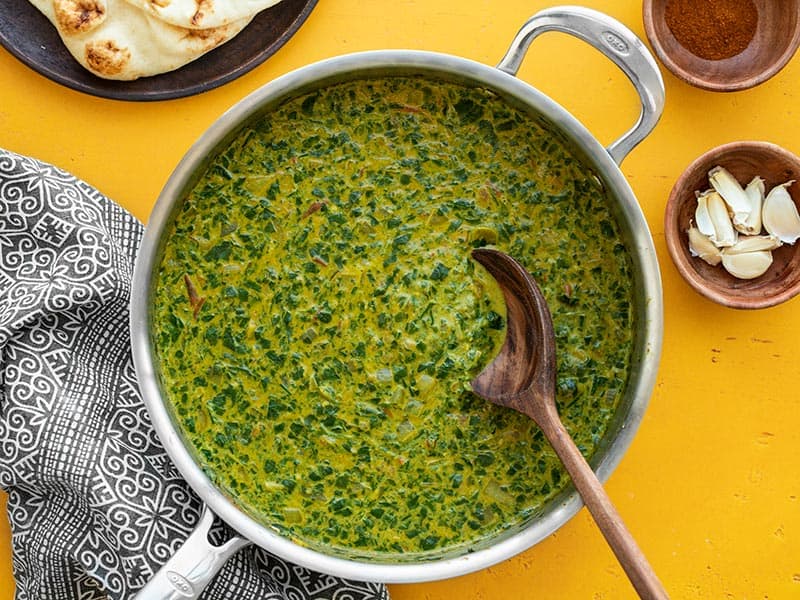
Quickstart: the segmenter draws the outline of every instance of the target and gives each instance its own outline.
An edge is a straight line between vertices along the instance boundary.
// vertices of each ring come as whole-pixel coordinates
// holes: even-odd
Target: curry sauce
[[[600,182],[543,123],[485,90],[406,76],[343,82],[287,101],[244,129],[212,162],[182,204],[165,235],[155,294],[154,339],[163,392],[187,443],[210,478],[253,517],[305,545],[339,548],[345,555],[432,554],[475,544],[495,533],[522,525],[567,483],[567,475],[535,424],[524,416],[487,402],[470,391],[469,382],[496,356],[505,335],[505,305],[494,280],[469,257],[472,247],[491,245],[516,257],[535,277],[551,307],[558,349],[558,406],[566,426],[585,455],[591,456],[627,384],[632,344],[631,262]]]

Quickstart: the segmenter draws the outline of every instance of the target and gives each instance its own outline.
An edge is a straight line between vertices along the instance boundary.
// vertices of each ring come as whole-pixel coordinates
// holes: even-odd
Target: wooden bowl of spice
[[[761,141],[736,141],[711,149],[692,162],[675,183],[666,204],[664,223],[667,249],[679,273],[698,293],[722,305],[739,309],[761,309],[779,304],[796,296],[800,291],[800,158],[777,144]],[[733,195],[752,193],[751,184],[758,188],[755,203],[743,207]],[[718,193],[721,215],[711,208],[713,191]],[[758,217],[748,230],[747,211]],[[729,241],[723,241],[726,226],[731,236]],[[731,221],[720,228],[719,218]],[[712,241],[703,238],[710,233]],[[704,210],[698,209],[702,201]]]
[[[800,44],[800,0],[708,0],[702,3],[695,0],[645,0],[643,4],[643,18],[646,34],[657,56],[667,68],[679,78],[694,86],[713,91],[726,92],[747,89],[764,82],[783,68],[793,56]]]

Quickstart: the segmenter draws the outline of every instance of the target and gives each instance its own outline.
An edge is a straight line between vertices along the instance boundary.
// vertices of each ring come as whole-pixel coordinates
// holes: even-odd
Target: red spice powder
[[[734,56],[744,51],[754,37],[757,28],[758,14],[757,8],[752,0],[667,0],[665,8],[665,17],[666,23],[678,42],[694,55],[709,60],[720,60]]]

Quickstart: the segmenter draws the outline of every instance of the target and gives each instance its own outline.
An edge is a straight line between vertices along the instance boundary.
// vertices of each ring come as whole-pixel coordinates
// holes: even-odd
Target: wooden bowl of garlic
[[[716,147],[696,159],[677,180],[668,199],[665,212],[665,235],[668,251],[680,274],[700,294],[725,306],[741,309],[766,308],[783,302],[800,293],[800,180],[800,158],[775,144],[759,141],[740,141]]]

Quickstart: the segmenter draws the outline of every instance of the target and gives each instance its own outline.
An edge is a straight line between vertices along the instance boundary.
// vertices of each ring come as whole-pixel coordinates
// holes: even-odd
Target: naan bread
[[[281,0],[126,0],[138,8],[170,24],[186,28],[206,28],[223,26],[255,14],[278,3]]]
[[[78,62],[99,77],[118,80],[131,80],[174,70],[194,60],[238,34],[252,19],[252,15],[217,28],[195,29],[176,27],[136,7],[125,0],[30,0],[55,25],[64,44]]]

